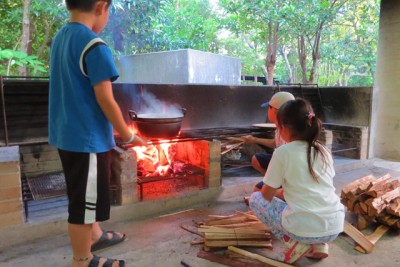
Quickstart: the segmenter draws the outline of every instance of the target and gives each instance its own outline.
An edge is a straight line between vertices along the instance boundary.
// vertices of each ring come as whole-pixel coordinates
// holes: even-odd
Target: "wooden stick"
[[[198,228],[198,231],[204,233],[253,233],[262,234],[269,233],[268,231],[261,229],[254,229],[244,228],[246,229],[240,228],[223,228],[214,227],[210,228]]]
[[[195,245],[204,244],[204,240],[202,239],[200,240],[194,240],[190,242],[191,245]]]
[[[234,216],[232,215],[208,215],[208,217],[218,219],[232,218]]]
[[[241,217],[235,217],[223,219],[212,220],[205,222],[205,224],[210,226],[215,225],[228,225],[233,224],[246,222],[247,218],[243,216],[239,216]]]
[[[240,143],[235,144],[237,145],[233,145],[224,151],[220,153],[222,154],[220,155],[223,155],[232,150],[239,147],[244,143],[242,142]]]
[[[371,253],[374,248],[374,244],[369,240],[356,228],[346,221],[344,223],[344,232],[349,236],[357,243],[367,252],[365,253]]]
[[[181,224],[181,228],[189,232],[200,236],[200,237],[204,237],[203,234],[197,232],[188,228],[188,226]]]
[[[259,218],[258,220],[257,216],[250,214],[238,211],[235,211],[235,214],[238,214],[246,217],[246,218],[250,220],[259,221]]]
[[[243,143],[244,141],[244,139],[240,137],[227,137],[228,140],[231,140],[241,142]]]
[[[251,234],[247,233],[237,234],[231,233],[233,234],[225,233],[205,233],[205,238],[208,240],[218,240],[237,239],[253,239],[251,240],[257,239],[270,240],[271,238],[272,237],[268,234]]]
[[[287,264],[276,260],[275,260],[262,256],[258,254],[252,253],[247,251],[233,246],[229,246],[228,249],[229,250],[244,256],[269,264],[276,267],[289,267],[294,265]]]
[[[371,243],[375,245],[380,238],[390,229],[389,227],[384,225],[379,225],[381,226],[377,227],[375,231],[371,234],[366,236],[366,237]],[[366,253],[366,250],[364,249],[360,246],[356,246],[355,249],[360,252],[362,253]]]
[[[245,221],[247,222],[236,223],[228,224],[214,225],[223,228],[235,228],[251,226],[252,227],[260,226],[264,229],[268,229],[268,227],[266,225],[259,221]]]
[[[268,241],[262,240],[264,241],[242,240],[209,240],[205,239],[205,245],[209,247],[226,247],[234,245],[237,246],[242,246],[261,247],[265,247],[272,248],[272,244],[270,240]]]

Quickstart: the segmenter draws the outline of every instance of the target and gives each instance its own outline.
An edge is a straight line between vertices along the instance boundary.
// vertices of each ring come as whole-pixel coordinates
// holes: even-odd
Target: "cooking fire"
[[[174,156],[176,152],[176,143],[168,143],[168,141],[163,141],[165,142],[155,145],[151,145],[139,147],[133,147],[137,155],[137,171],[139,176],[160,176],[173,174],[177,174],[181,173],[184,166],[184,163],[175,160]]]

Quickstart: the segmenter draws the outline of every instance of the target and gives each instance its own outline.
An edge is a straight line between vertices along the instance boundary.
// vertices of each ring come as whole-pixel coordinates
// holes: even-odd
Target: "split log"
[[[357,195],[364,191],[370,186],[372,181],[376,180],[376,179],[373,175],[370,175],[363,177],[356,180],[351,183],[350,183],[343,188],[341,192],[341,198],[344,199],[351,199],[355,197]]]
[[[197,256],[212,262],[216,262],[221,264],[225,266],[238,267],[249,267],[247,266],[256,267],[267,267],[271,266],[256,260],[248,258],[249,257],[241,256],[239,255],[230,251],[226,251],[228,252],[223,254],[219,253],[215,253],[209,252],[202,250],[200,250]],[[234,254],[234,256],[230,255]]]
[[[294,266],[289,264],[288,264],[262,256],[258,254],[252,253],[248,251],[241,249],[238,248],[233,246],[229,246],[228,249],[229,250],[234,252],[245,256],[250,258],[258,260],[265,263],[269,264],[273,266],[280,267],[287,267]]]
[[[389,227],[384,225],[381,225],[377,227],[377,229],[371,234],[364,237],[369,240],[371,243],[375,245],[380,238],[390,229]],[[366,253],[366,250],[360,246],[356,246],[355,249],[362,253]]]
[[[388,226],[395,226],[398,221],[399,223],[400,219],[399,217],[398,217],[387,214],[382,214],[376,218],[377,221],[384,224]]]
[[[341,194],[341,202],[346,206],[348,211],[352,212],[357,215],[357,228],[360,230],[364,229],[369,226],[372,222],[379,222],[397,229],[396,223],[400,217],[400,179],[392,179],[393,177],[389,174],[388,174],[376,179],[371,175],[365,176],[350,183],[343,188]]]
[[[383,195],[387,192],[395,189],[400,186],[400,182],[399,180],[389,181],[385,180],[381,182],[374,185],[365,192],[365,194],[374,198],[379,197]]]
[[[369,240],[356,228],[352,225],[346,221],[345,220],[344,227],[344,232],[349,236],[367,252],[365,253],[369,253],[373,250],[375,245]]]
[[[368,215],[371,216],[376,216],[380,214],[392,200],[398,197],[400,197],[400,187],[397,188],[388,192],[384,194],[380,197],[376,198],[375,197],[368,208]]]
[[[386,208],[386,212],[392,215],[394,215],[400,217],[400,198],[395,198]]]
[[[369,226],[373,223],[373,221],[370,217],[360,214],[357,217],[357,229],[361,231]]]

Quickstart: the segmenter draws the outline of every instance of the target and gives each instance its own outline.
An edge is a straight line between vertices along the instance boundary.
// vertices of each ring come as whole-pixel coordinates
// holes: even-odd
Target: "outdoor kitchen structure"
[[[187,109],[177,137],[160,140],[152,139],[150,146],[160,147],[167,143],[175,156],[177,173],[169,172],[165,179],[155,175],[146,176],[145,171],[153,168],[147,163],[143,172],[137,150],[118,144],[113,151],[112,188],[111,192],[115,205],[112,209],[112,221],[108,226],[117,227],[134,237],[113,250],[114,255],[123,255],[129,264],[175,266],[185,261],[195,266],[205,266],[204,261],[199,261],[197,252],[189,244],[194,238],[182,238],[180,226],[215,213],[215,206],[205,212],[204,205],[196,212],[188,210],[196,204],[216,201],[211,197],[221,193],[221,181],[229,183],[230,177],[223,177],[224,169],[222,149],[226,138],[251,133],[268,135],[271,129],[260,129],[252,125],[266,122],[266,112],[259,106],[277,90],[290,91],[311,101],[319,116],[323,119],[325,130],[321,138],[332,150],[334,156],[357,159],[357,164],[367,162],[359,159],[371,159],[374,164],[336,174],[335,182],[339,189],[358,178],[359,173],[367,175],[375,169],[380,178],[389,169],[394,170],[394,176],[398,176],[400,155],[399,123],[400,119],[399,61],[400,31],[400,1],[381,0],[377,69],[374,87],[320,87],[316,85],[293,85],[265,86],[253,85],[174,82],[125,81],[114,84],[114,92],[132,130],[137,130],[135,122],[129,117],[129,110],[139,111],[144,95],[152,95],[167,107],[174,105]],[[25,221],[25,203],[39,202],[47,208],[47,203],[34,200],[33,194],[42,193],[40,185],[31,188],[29,184],[38,183],[54,195],[60,183],[41,183],[47,175],[60,174],[61,168],[56,150],[47,144],[47,114],[48,80],[44,78],[25,79],[0,76],[0,228],[2,257],[12,266],[27,265],[45,258],[47,266],[59,266],[60,258],[65,260],[69,254],[65,249],[65,217],[39,222]],[[322,261],[304,260],[301,266],[360,266],[394,266],[399,262],[398,249],[398,237],[391,233],[380,240],[373,253],[361,254],[355,252],[353,244],[346,235],[340,236],[337,242],[333,242],[329,257]],[[224,198],[218,205],[225,211],[230,208],[231,198]],[[235,198],[232,210],[239,210],[245,206],[241,199]],[[354,231],[360,239],[372,238],[375,242],[380,238],[374,233],[366,236]],[[152,191],[160,188],[166,191],[157,195]],[[155,214],[148,220],[134,220]],[[162,162],[168,161],[162,151]],[[176,179],[176,184],[167,184]],[[161,208],[169,212],[160,213]],[[384,162],[379,159],[392,160]],[[158,78],[159,73],[153,72]]]
[[[267,122],[266,110],[259,106],[267,100],[277,91],[288,91],[311,102],[316,112],[323,120],[325,129],[320,139],[331,148],[334,154],[357,159],[367,159],[371,98],[372,88],[364,87],[350,88],[320,87],[316,85],[295,84],[274,86],[240,85],[236,78],[240,76],[237,60],[221,56],[220,61],[229,66],[236,66],[234,72],[221,73],[211,78],[206,66],[196,69],[200,74],[195,83],[183,83],[179,81],[168,83],[138,83],[118,81],[113,84],[114,95],[132,132],[140,132],[139,124],[132,114],[142,115],[151,114],[165,114],[169,116],[178,112],[179,124],[178,135],[148,137],[149,142],[147,148],[133,148],[119,143],[119,136],[115,136],[117,146],[112,150],[111,196],[114,205],[132,205],[136,203],[168,198],[174,198],[204,190],[218,189],[221,185],[224,167],[222,147],[232,138],[250,134],[262,137],[273,137],[274,127],[260,127],[255,125]],[[16,77],[2,77],[1,82],[2,109],[0,139],[2,152],[8,156],[0,159],[0,191],[8,194],[1,194],[0,206],[6,207],[1,215],[2,227],[29,222],[29,206],[34,201],[65,195],[62,170],[56,149],[47,144],[47,111],[48,83],[47,79],[20,79]],[[191,53],[195,53],[196,57],[211,57],[210,61],[215,60],[216,55],[194,51],[173,52],[156,54],[174,58],[176,72],[181,72],[182,65],[176,62],[186,62],[186,68],[192,70]],[[236,160],[249,160],[252,154],[239,153],[235,155]],[[171,77],[180,75],[170,72]],[[232,85],[225,84],[228,79]],[[187,71],[189,77],[195,77]],[[242,151],[249,151],[245,146]],[[214,84],[206,83],[212,80]],[[201,77],[205,83],[201,83]]]
[[[173,146],[174,161],[167,173],[147,174],[137,167],[147,165],[138,159],[138,152],[129,147],[117,146],[113,151],[111,187],[111,194],[114,204],[125,205],[140,201],[164,197],[176,197],[179,193],[210,188],[218,188],[221,184],[221,139],[250,134],[262,136],[271,136],[273,129],[254,128],[254,124],[266,121],[266,111],[259,106],[277,90],[287,90],[298,96],[308,97],[314,102],[316,110],[326,121],[335,123],[326,124],[327,129],[325,138],[331,143],[341,146],[335,151],[351,157],[365,158],[368,133],[369,111],[357,110],[357,105],[363,108],[369,106],[370,96],[370,88],[322,88],[297,85],[283,87],[195,84],[148,84],[114,83],[114,93],[128,124],[136,131],[135,124],[129,116],[129,111],[133,109],[141,112],[150,106],[156,109],[163,109],[176,105],[187,110],[179,134],[176,138],[161,140],[151,140],[151,147],[169,143]],[[2,80],[3,104],[3,125],[5,130],[1,132],[7,156],[15,156],[3,158],[2,166],[13,166],[12,171],[5,169],[2,176],[2,190],[10,193],[4,194],[3,205],[8,207],[2,215],[4,226],[23,223],[29,214],[28,202],[62,195],[65,191],[61,169],[56,150],[47,144],[47,80],[22,80],[9,78]]]

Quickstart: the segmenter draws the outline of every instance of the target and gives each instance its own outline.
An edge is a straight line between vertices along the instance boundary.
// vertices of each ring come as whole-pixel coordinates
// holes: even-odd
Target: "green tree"
[[[169,1],[149,0],[114,0],[110,10],[110,14],[109,21],[106,27],[100,34],[100,35],[113,49],[116,55],[133,54],[142,53],[152,51],[154,46],[154,32],[152,27],[152,23],[155,19],[159,11],[161,5]]]
[[[49,42],[56,31],[66,20],[68,14],[63,6],[63,0],[46,1],[42,0],[26,1],[16,1],[4,0],[0,2],[0,14],[2,19],[0,21],[0,32],[4,38],[0,39],[0,61],[4,67],[0,69],[0,74],[7,75],[35,75],[47,72],[48,53]],[[22,73],[17,69],[22,67]]]
[[[176,0],[172,1],[166,1],[160,10],[156,19],[153,24],[155,43],[158,47],[159,50],[171,50],[187,48],[196,49],[204,51],[213,52],[217,52],[217,33],[220,27],[219,19],[211,7],[208,1],[200,0]]]
[[[321,61],[319,79],[322,84],[351,85],[355,85],[364,86],[373,84],[373,78],[375,74],[376,55],[378,38],[379,10],[379,0],[370,0],[357,3],[351,1],[347,2],[340,13],[336,17],[333,25],[326,33],[327,44],[321,48],[325,56]]]
[[[287,6],[286,1],[280,0],[257,0],[249,1],[227,0],[220,0],[219,2],[225,11],[225,24],[229,30],[230,30],[241,36],[246,40],[252,40],[252,42],[246,42],[254,51],[254,53],[259,53],[259,47],[265,47],[264,56],[265,60],[262,69],[269,85],[272,85],[277,57],[281,27],[284,26],[285,22],[282,18],[286,11]]]

